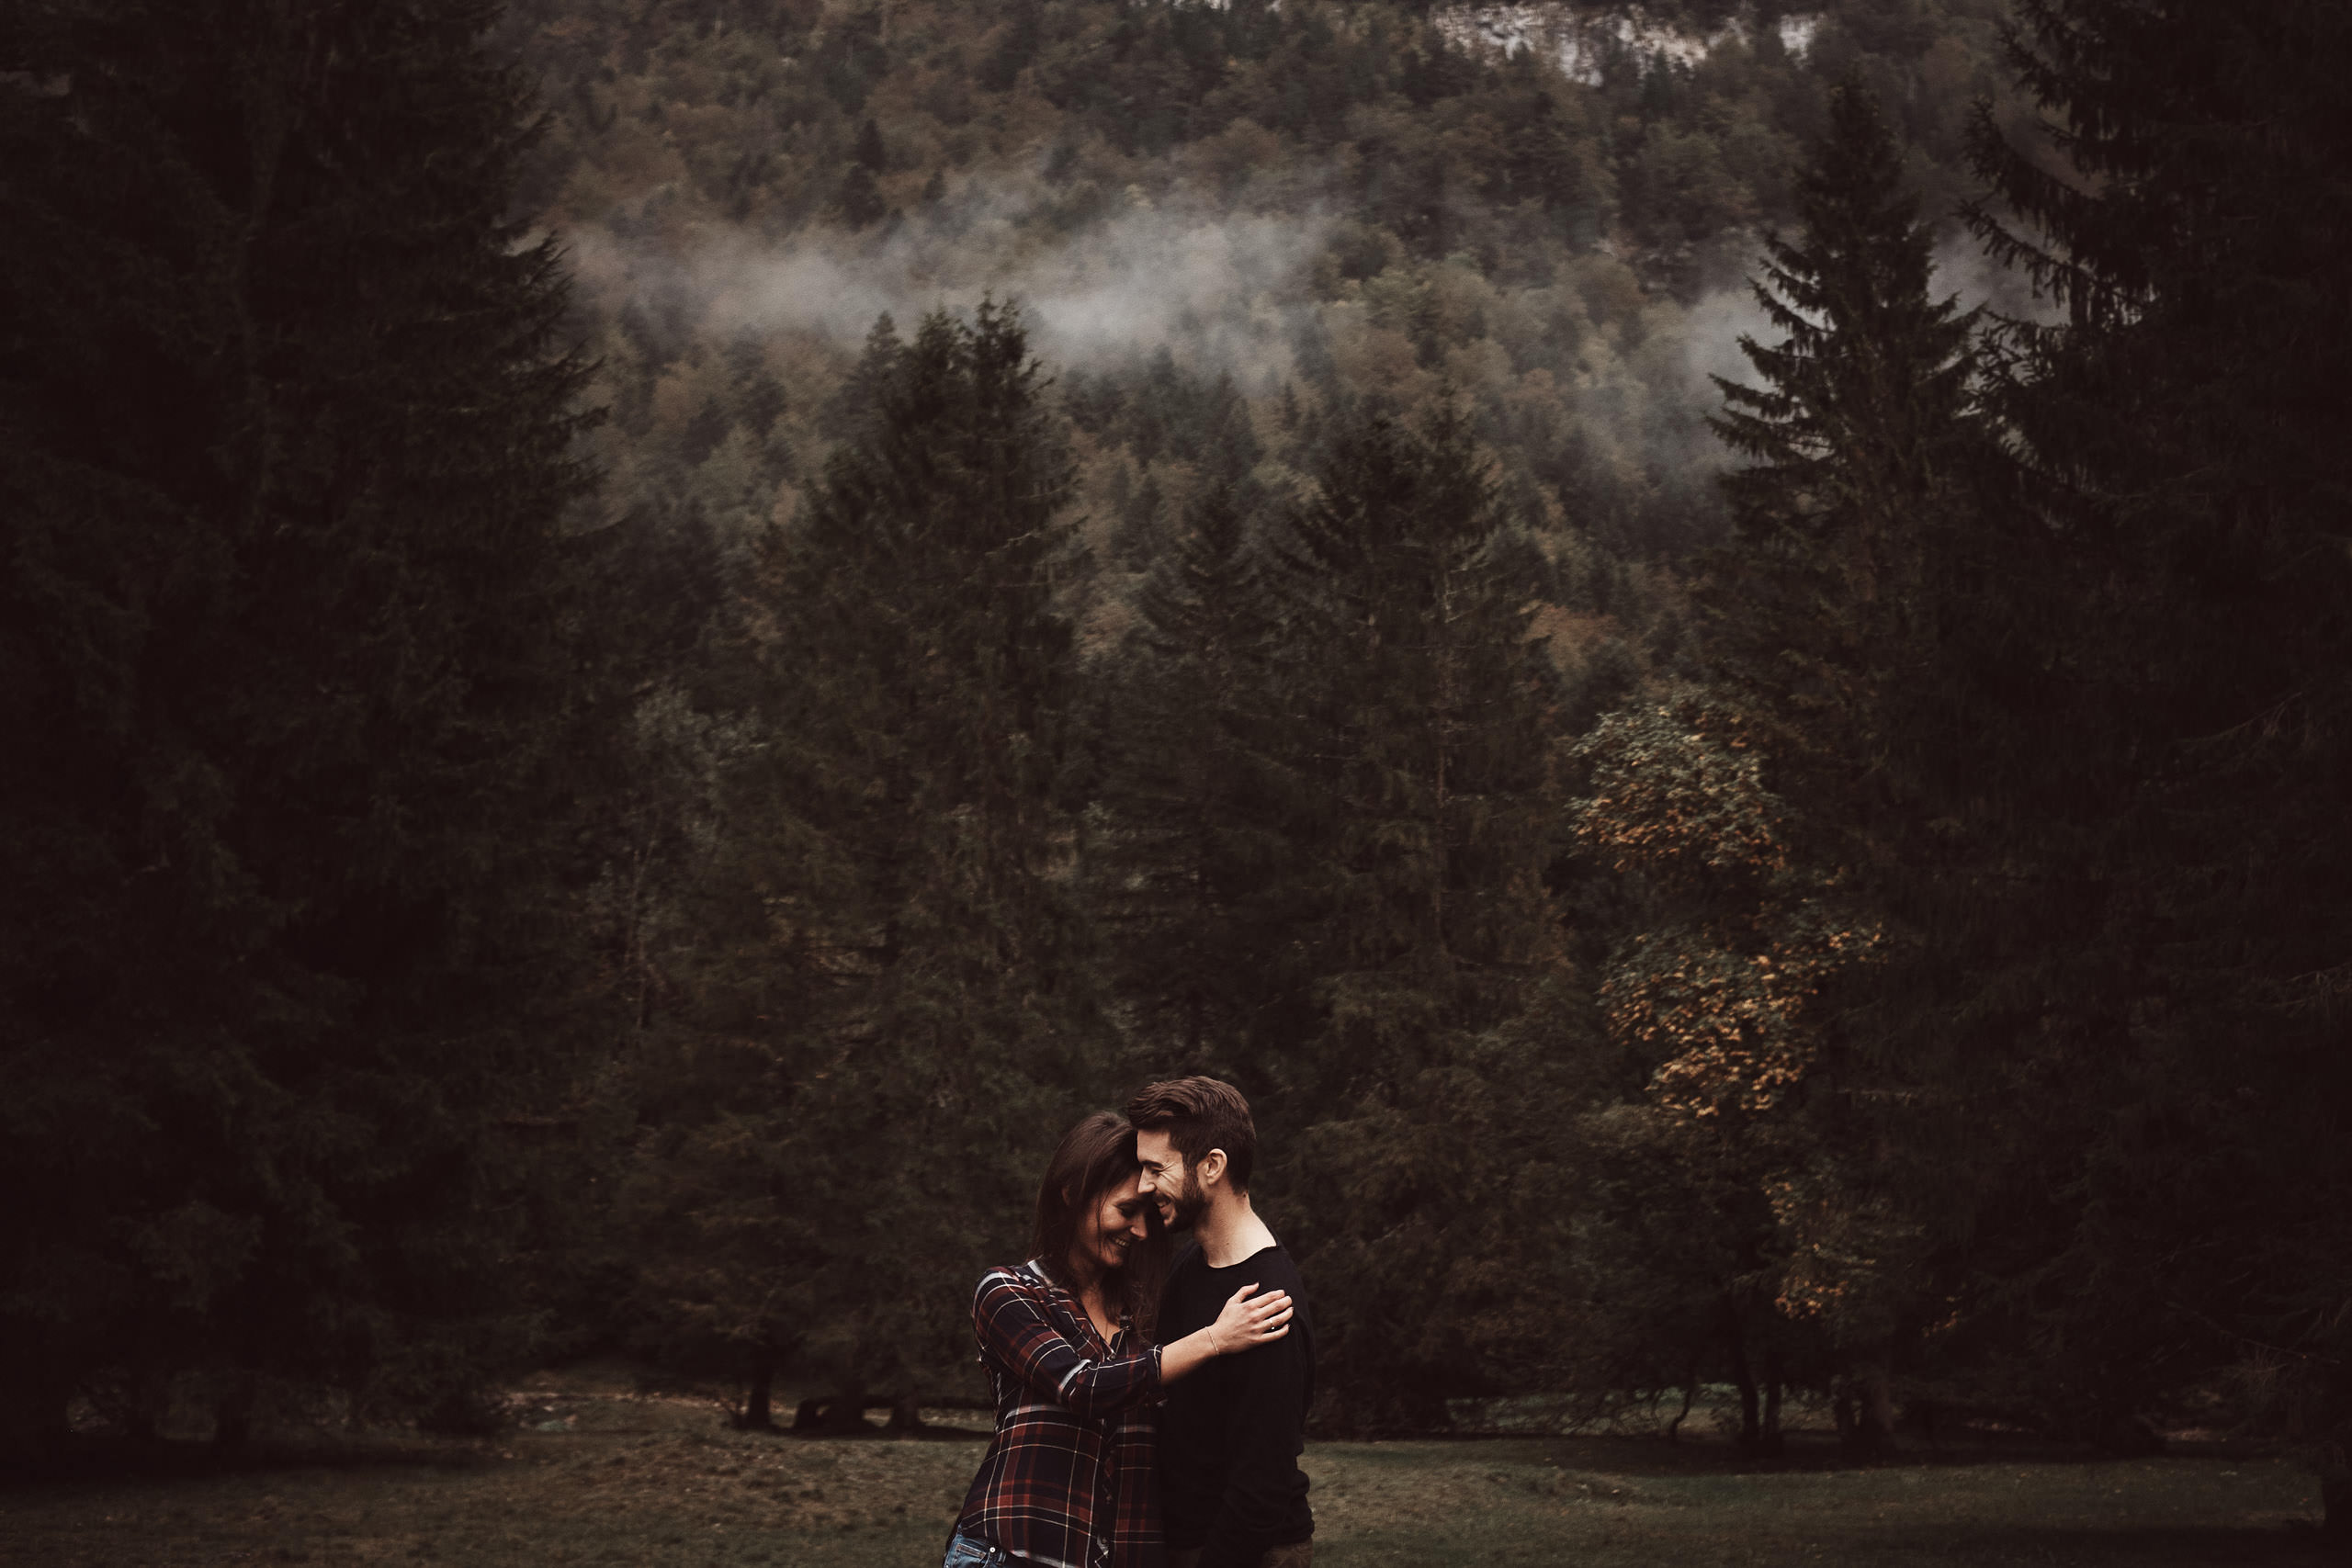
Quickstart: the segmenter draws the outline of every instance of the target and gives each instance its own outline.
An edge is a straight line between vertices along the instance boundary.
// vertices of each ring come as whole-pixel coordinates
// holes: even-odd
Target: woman
[[[997,1429],[949,1541],[944,1568],[996,1568],[1013,1561],[1075,1568],[1155,1568],[1162,1561],[1150,1407],[1160,1389],[1216,1358],[1281,1338],[1289,1331],[1290,1298],[1279,1292],[1250,1300],[1253,1285],[1235,1293],[1213,1325],[1162,1348],[1152,1345],[1151,1325],[1166,1252],[1157,1206],[1139,1194],[1135,1131],[1115,1113],[1098,1112],[1069,1130],[1056,1151],[1040,1190],[1031,1261],[984,1275],[973,1303],[977,1336],[996,1398]]]

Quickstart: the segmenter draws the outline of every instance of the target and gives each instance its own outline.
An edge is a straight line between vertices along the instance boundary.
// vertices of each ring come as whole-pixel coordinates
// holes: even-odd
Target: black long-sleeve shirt
[[[1201,1549],[1200,1568],[1254,1568],[1268,1549],[1310,1539],[1314,1529],[1306,1478],[1297,1464],[1314,1381],[1313,1333],[1300,1275],[1288,1255],[1277,1245],[1227,1268],[1211,1269],[1196,1246],[1176,1262],[1163,1292],[1157,1330],[1162,1346],[1213,1324],[1227,1300],[1246,1284],[1288,1292],[1295,1305],[1290,1332],[1282,1339],[1211,1360],[1167,1388],[1160,1423],[1159,1464],[1167,1541],[1171,1550]]]

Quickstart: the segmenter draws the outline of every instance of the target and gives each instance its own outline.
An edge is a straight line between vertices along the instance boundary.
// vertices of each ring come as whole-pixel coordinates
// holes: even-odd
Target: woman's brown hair
[[[1044,1271],[1065,1289],[1077,1292],[1068,1258],[1103,1195],[1140,1172],[1135,1129],[1116,1112],[1099,1111],[1085,1118],[1064,1134],[1050,1161],[1038,1195],[1031,1253]],[[1128,1314],[1136,1330],[1148,1338],[1152,1332],[1170,1247],[1156,1203],[1144,1200],[1147,1238],[1130,1247],[1125,1265],[1102,1280],[1104,1303]]]

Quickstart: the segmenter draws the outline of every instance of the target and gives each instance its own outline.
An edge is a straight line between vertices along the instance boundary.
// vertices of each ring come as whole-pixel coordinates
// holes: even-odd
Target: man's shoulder
[[[1254,1281],[1260,1290],[1281,1289],[1297,1296],[1303,1293],[1302,1277],[1290,1253],[1276,1241],[1236,1263],[1214,1269],[1208,1262],[1204,1250],[1196,1241],[1187,1242],[1168,1269],[1167,1279],[1171,1287],[1180,1281],[1196,1284],[1216,1275],[1216,1284],[1227,1293],[1241,1283]]]
[[[1245,1262],[1246,1270],[1257,1280],[1261,1290],[1281,1289],[1299,1300],[1305,1300],[1304,1281],[1295,1259],[1288,1250],[1278,1242],[1258,1251]]]

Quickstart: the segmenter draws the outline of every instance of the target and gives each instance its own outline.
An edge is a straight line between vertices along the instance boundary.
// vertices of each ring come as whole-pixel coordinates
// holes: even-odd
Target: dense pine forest
[[[2232,1432],[2316,1467],[2333,1530],[2352,1530],[2352,540],[2347,534],[2352,14],[2324,0],[1605,0],[1464,6],[1372,0],[19,0],[0,23],[0,1443],[209,1437],[327,1418],[482,1428],[513,1371],[598,1350],[733,1382],[742,1424],[840,1430],[970,1393],[970,1281],[1022,1247],[1036,1175],[1061,1128],[1151,1078],[1201,1070],[1246,1090],[1265,1144],[1257,1199],[1316,1293],[1322,1434],[1432,1434],[1469,1398],[1542,1393],[1588,1421],[1731,1387],[1746,1452],[1777,1454],[1789,1401],[1824,1399],[1857,1455],[1978,1423],[2136,1453],[2185,1427]]]

